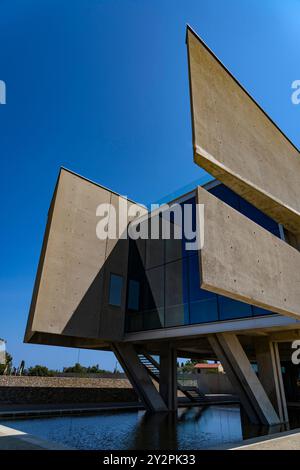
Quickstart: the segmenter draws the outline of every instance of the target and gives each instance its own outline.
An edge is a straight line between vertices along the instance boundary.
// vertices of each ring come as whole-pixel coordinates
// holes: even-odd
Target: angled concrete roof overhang
[[[196,163],[233,190],[293,233],[300,233],[300,161],[299,150],[284,134],[190,27],[187,27],[187,40],[193,135],[194,159]]]

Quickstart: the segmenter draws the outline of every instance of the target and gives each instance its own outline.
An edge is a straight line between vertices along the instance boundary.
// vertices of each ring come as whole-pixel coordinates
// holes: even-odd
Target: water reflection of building
[[[224,369],[221,363],[219,362],[217,363],[196,363],[194,366],[194,371],[197,373],[206,373],[213,372],[220,373],[224,373]]]

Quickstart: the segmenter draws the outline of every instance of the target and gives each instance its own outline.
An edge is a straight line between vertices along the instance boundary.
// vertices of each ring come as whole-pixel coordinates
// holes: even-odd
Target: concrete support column
[[[112,348],[117,358],[136,392],[148,411],[155,412],[167,411],[167,406],[153,383],[149,374],[140,361],[134,346],[128,343],[113,343]]]
[[[279,416],[281,422],[288,422],[288,416],[286,400],[282,376],[281,366],[278,348],[278,343],[272,342],[266,337],[265,337],[255,339],[255,347],[258,370],[258,377],[263,387]]]
[[[177,410],[177,357],[176,350],[168,344],[162,344],[160,351],[160,369],[159,388],[160,394],[169,410]]]
[[[260,423],[271,426],[276,425],[280,423],[278,416],[272,404],[251,365],[236,335],[231,333],[222,333],[215,335],[210,335],[209,340],[212,347],[218,358],[221,362],[228,377],[235,391],[239,396],[242,404],[251,421],[255,423]]]

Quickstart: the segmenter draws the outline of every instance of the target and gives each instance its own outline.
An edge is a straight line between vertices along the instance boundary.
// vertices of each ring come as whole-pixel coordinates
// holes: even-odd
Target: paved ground
[[[61,445],[57,443],[47,441],[11,428],[4,426],[0,425],[0,450],[46,450],[44,449],[52,450],[71,450],[65,446]]]
[[[300,429],[294,429],[296,430],[279,433],[269,436],[265,436],[257,438],[247,440],[242,443],[231,448],[230,450],[300,450]]]

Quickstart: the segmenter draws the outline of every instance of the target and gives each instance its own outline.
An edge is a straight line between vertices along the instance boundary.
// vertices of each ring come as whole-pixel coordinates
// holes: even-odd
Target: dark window
[[[133,280],[129,280],[128,291],[128,305],[127,305],[129,310],[134,310],[138,311],[139,309],[140,289],[140,282],[138,281]]]
[[[195,249],[188,248],[187,244],[190,244],[196,241],[196,236],[192,235],[196,233],[196,201],[195,197],[192,198],[181,203],[183,215],[183,231],[182,236],[183,234],[182,245],[182,253],[183,257],[195,255],[198,251],[195,247]],[[186,227],[186,224],[188,224],[188,227]]]
[[[255,316],[272,315],[274,314],[274,312],[267,310],[264,309],[259,307],[253,306],[253,315]]]
[[[145,271],[145,279],[141,287],[141,310],[143,317],[143,330],[159,328],[164,327],[164,266],[162,266]]]
[[[119,275],[113,274],[110,275],[109,296],[109,304],[111,305],[120,307],[121,305],[122,294],[123,282],[123,277]]]
[[[177,260],[179,261],[172,262],[165,265],[165,327],[182,325],[185,323],[186,311],[188,309],[187,298],[187,291],[188,287],[187,282],[187,276],[184,275],[183,266],[183,260]]]
[[[190,311],[190,324],[207,322],[214,321],[218,321],[218,313],[217,294],[204,290],[200,288],[200,283],[199,262],[198,255],[194,255],[189,257],[188,261],[189,267],[189,289]]]
[[[146,269],[151,269],[158,266],[162,266],[164,263],[164,241],[162,238],[154,239],[150,238],[146,240]],[[149,233],[149,237],[151,236]]]
[[[220,320],[229,320],[237,318],[244,318],[252,316],[252,310],[251,305],[226,297],[220,295],[218,298],[219,302]]]
[[[209,192],[233,208],[239,211],[239,207],[240,197],[230,189],[224,185],[220,184],[210,189]]]
[[[155,310],[153,309],[164,307],[164,266],[160,266],[146,271],[145,276],[144,290],[142,310]]]

